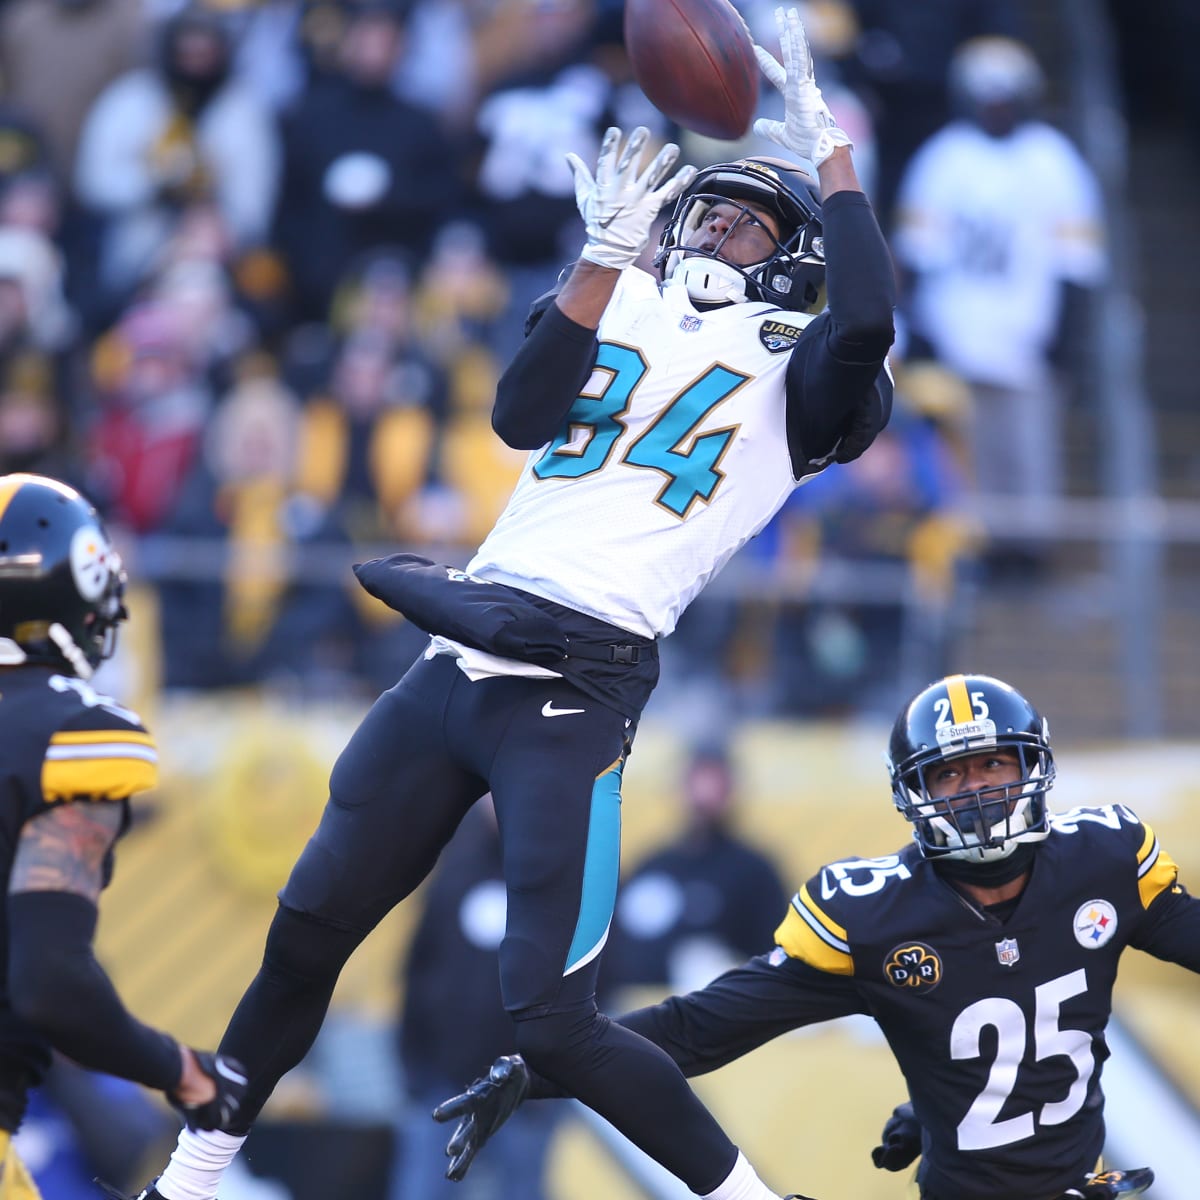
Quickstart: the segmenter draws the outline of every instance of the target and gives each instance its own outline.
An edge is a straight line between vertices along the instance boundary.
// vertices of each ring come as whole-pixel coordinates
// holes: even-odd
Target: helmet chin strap
[[[740,270],[721,260],[702,256],[693,256],[680,259],[671,272],[670,279],[674,282],[682,282],[692,300],[704,303],[739,303],[747,300],[745,277]]]
[[[57,622],[50,624],[48,635],[80,679],[87,680],[93,676],[93,667],[64,626]]]

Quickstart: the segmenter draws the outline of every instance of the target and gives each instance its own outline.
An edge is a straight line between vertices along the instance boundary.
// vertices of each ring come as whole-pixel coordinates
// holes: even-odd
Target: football
[[[745,22],[729,0],[626,0],[624,19],[625,46],[637,84],[657,109],[676,123],[701,135],[722,140],[735,140],[746,134],[757,105],[759,68],[754,55],[752,39]]]

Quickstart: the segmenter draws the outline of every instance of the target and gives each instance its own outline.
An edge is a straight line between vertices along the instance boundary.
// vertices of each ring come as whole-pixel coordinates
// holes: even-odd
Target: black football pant
[[[239,1126],[248,1127],[282,1075],[302,1060],[319,1031],[341,968],[352,951],[386,914],[422,882],[469,807],[489,789],[495,797],[508,898],[506,935],[499,950],[503,1001],[516,1022],[517,1045],[533,1068],[578,1097],[699,1194],[715,1189],[732,1167],[737,1152],[666,1054],[640,1036],[611,1023],[595,1009],[595,988],[600,952],[612,913],[619,865],[620,779],[626,750],[627,720],[561,679],[491,678],[471,683],[449,656],[420,661],[374,705],[334,765],[324,815],[282,890],[260,970],[235,1012],[220,1048],[246,1065],[251,1082]]]

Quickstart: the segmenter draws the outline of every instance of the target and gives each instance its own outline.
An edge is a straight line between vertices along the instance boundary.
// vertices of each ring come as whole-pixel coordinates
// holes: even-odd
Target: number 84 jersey
[[[647,637],[667,636],[688,604],[743,544],[759,532],[796,488],[785,425],[785,379],[790,353],[815,317],[749,301],[700,313],[680,285],[659,286],[645,271],[625,270],[600,324],[595,368],[554,439],[531,455],[504,512],[468,566],[470,573],[507,582]],[[823,388],[811,404],[838,405],[849,402]]]
[[[978,908],[947,883],[913,845],[888,858],[840,861],[826,866],[801,889],[776,934],[774,964],[788,970],[804,964],[823,975],[822,989],[842,977],[859,1010],[876,1018],[901,1068],[926,1138],[919,1178],[930,1195],[958,1200],[999,1200],[1056,1195],[1091,1171],[1105,1143],[1099,1071],[1108,1054],[1104,1036],[1120,954],[1130,945],[1200,972],[1200,906],[1177,881],[1177,869],[1148,827],[1124,806],[1074,810],[1054,817],[1051,834],[1037,847],[1030,881],[1006,921]],[[799,971],[795,981],[814,980],[811,971]]]

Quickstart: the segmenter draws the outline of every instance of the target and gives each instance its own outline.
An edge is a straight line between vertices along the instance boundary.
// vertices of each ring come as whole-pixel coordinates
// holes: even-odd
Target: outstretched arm
[[[94,957],[93,942],[98,915],[97,905],[111,850],[125,820],[121,802],[66,801],[28,820],[22,828],[10,876],[8,914],[10,1002],[16,1014],[40,1032],[56,1048],[82,1065],[162,1090],[193,1128],[213,1128],[232,1116],[245,1083],[238,1066],[194,1050],[137,1020],[128,1012],[107,974]]]
[[[650,131],[638,126],[625,140],[619,127],[610,127],[605,134],[594,175],[574,153],[567,156],[575,181],[576,200],[588,234],[579,259],[551,305],[531,331],[499,381],[492,423],[496,432],[510,447],[533,450],[554,436],[589,375],[596,351],[595,333],[623,272],[647,246],[655,219],[662,208],[674,202],[696,171],[688,165],[669,175],[680,151],[676,144],[665,144],[643,170],[641,163]]]
[[[833,461],[848,462],[862,454],[890,419],[891,385],[882,365],[894,337],[895,275],[890,253],[856,173],[850,137],[838,127],[816,83],[811,53],[797,9],[776,9],[782,64],[759,45],[754,49],[765,78],[783,94],[786,112],[783,121],[759,119],[755,131],[814,167],[820,184],[828,311],[811,324],[792,352],[787,375],[787,436],[795,477],[802,478]]]

